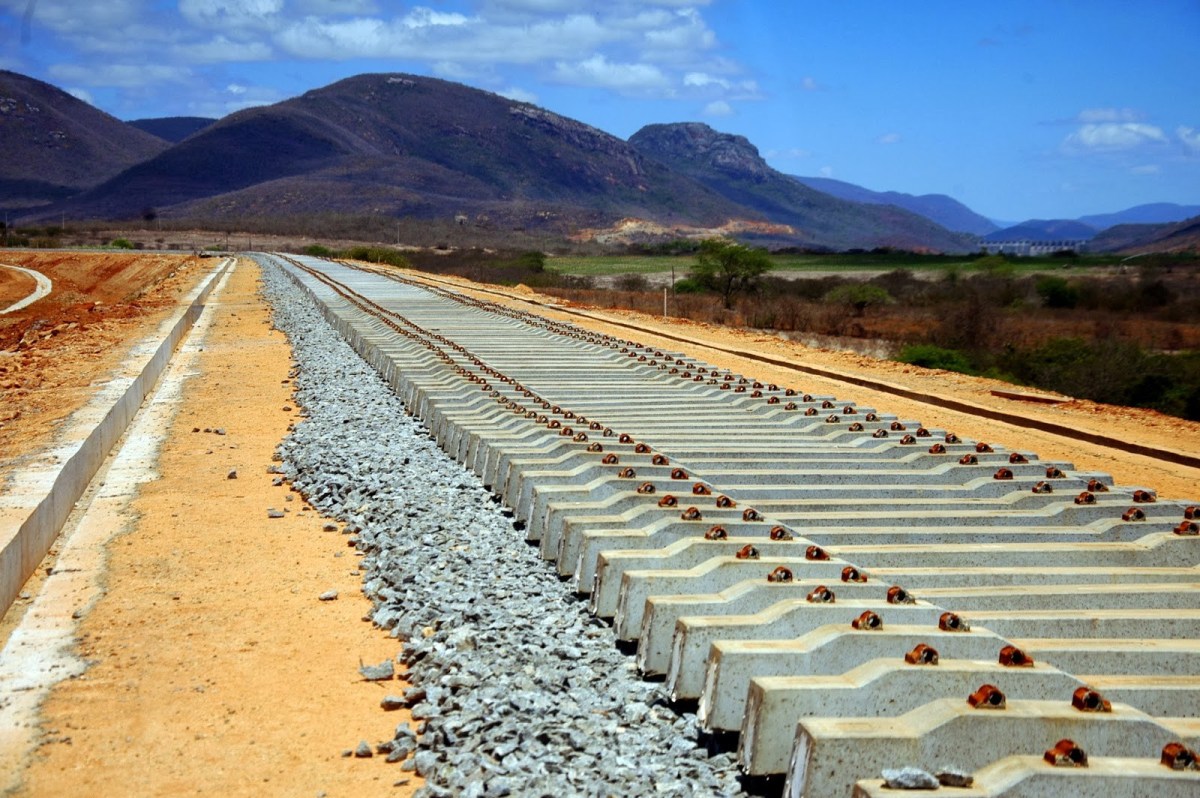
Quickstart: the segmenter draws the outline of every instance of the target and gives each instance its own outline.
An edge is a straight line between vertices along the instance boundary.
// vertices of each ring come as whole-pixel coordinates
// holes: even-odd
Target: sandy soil
[[[341,755],[364,739],[370,743],[391,739],[395,726],[408,720],[406,712],[385,712],[378,706],[383,695],[402,692],[402,682],[367,683],[357,674],[360,662],[375,664],[396,654],[400,645],[361,619],[371,607],[361,593],[358,559],[346,540],[268,473],[274,449],[297,412],[291,402],[289,351],[283,336],[269,327],[267,311],[257,295],[257,269],[244,260],[216,304],[216,318],[200,359],[201,375],[190,380],[159,463],[160,478],[143,487],[133,506],[137,518],[109,548],[107,592],[78,627],[78,654],[91,664],[85,676],[58,685],[44,706],[41,743],[26,772],[20,796],[115,795],[407,795],[420,781],[377,756],[366,760]],[[268,507],[288,510],[283,518],[267,518]],[[318,595],[337,590],[336,601],[319,601]]]
[[[76,253],[0,250],[0,261],[40,271],[54,282],[54,292],[24,309],[0,316],[0,453],[0,485],[8,468],[20,463],[20,457],[44,445],[67,416],[85,403],[93,392],[92,383],[106,378],[127,356],[132,345],[154,330],[215,262],[181,255],[139,255],[118,253],[82,255]],[[14,301],[29,293],[31,286],[13,296]],[[0,306],[7,306],[4,293],[0,293]],[[14,274],[9,270],[0,270],[0,275]]]
[[[30,294],[36,286],[36,281],[26,273],[4,267],[4,263],[0,262],[0,311]]]

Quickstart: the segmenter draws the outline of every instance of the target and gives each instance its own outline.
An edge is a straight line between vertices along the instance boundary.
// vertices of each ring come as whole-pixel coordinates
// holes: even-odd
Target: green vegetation
[[[976,373],[969,357],[961,351],[946,348],[931,344],[915,344],[904,347],[896,356],[896,360],[900,362],[932,369],[938,369],[970,374]]]
[[[824,297],[824,301],[830,304],[841,305],[852,310],[856,316],[862,316],[869,307],[888,304],[893,301],[891,295],[883,288],[875,284],[854,282],[841,285],[828,292]]]
[[[109,242],[109,246],[118,249],[126,249],[130,250],[134,249],[134,244],[129,239],[121,237],[123,238],[116,238]]]
[[[690,278],[700,285],[721,295],[726,309],[731,309],[734,297],[741,293],[756,291],[762,276],[772,268],[772,261],[766,250],[752,249],[740,244],[718,239],[710,239],[702,242],[694,265],[691,270]]]
[[[394,249],[380,246],[354,246],[342,252],[341,257],[347,259],[394,266],[400,268],[408,268],[411,264],[404,254]]]

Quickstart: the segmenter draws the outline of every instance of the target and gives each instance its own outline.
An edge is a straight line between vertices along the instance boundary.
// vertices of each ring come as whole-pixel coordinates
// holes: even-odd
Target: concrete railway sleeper
[[[962,770],[945,783],[976,782],[963,795],[1019,794],[1023,784],[1049,784],[1073,794],[1129,794],[1132,773],[1148,794],[1196,794],[1200,786],[1193,754],[1200,742],[1200,600],[1200,537],[1195,532],[1196,502],[1161,501],[1150,486],[1117,486],[1107,474],[1085,472],[992,442],[974,441],[872,408],[736,374],[692,358],[459,294],[414,276],[310,258],[274,259],[316,301],[332,324],[390,385],[446,452],[481,477],[598,617],[611,619],[618,638],[634,642],[641,672],[663,677],[674,700],[695,703],[708,731],[735,734],[744,772],[778,779],[789,795],[881,795],[880,771],[910,765],[935,773],[952,765]]]

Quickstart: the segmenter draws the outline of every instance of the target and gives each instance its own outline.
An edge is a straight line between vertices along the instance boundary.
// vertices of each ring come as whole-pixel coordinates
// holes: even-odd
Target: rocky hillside
[[[126,217],[150,206],[162,214],[199,216],[214,220],[299,213],[398,214],[447,217],[455,214],[501,216],[528,223],[555,219],[564,225],[629,215],[717,223],[748,212],[729,200],[650,158],[616,137],[537,107],[447,81],[404,75],[361,75],[275,105],[245,110],[223,119],[68,204],[70,214]]]
[[[719,132],[701,123],[654,124],[640,129],[629,141],[642,153],[699,182],[733,202],[752,209],[770,221],[791,226],[801,233],[802,243],[839,249],[889,247],[919,250],[964,251],[973,247],[972,237],[950,232],[928,219],[894,206],[865,204],[839,199],[811,188],[792,177],[776,171],[763,160],[756,147],[744,137]]]
[[[167,149],[168,144],[109,115],[49,84],[10,71],[0,71],[0,141],[3,145],[3,156],[0,160],[0,207],[11,210],[43,206],[95,185],[112,176]]]

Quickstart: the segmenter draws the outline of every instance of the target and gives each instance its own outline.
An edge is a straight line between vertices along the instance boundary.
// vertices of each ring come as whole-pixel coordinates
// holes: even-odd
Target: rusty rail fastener
[[[939,617],[938,628],[943,631],[954,632],[969,632],[971,628],[968,622],[955,613],[951,612],[945,612]]]
[[[886,429],[880,428],[872,432],[872,437],[876,439],[881,439],[889,437],[889,433]]]
[[[1055,466],[1047,466],[1045,473],[1046,479],[1060,479],[1065,478],[1065,474],[1062,470]]]
[[[863,424],[859,422],[854,422],[848,426],[848,431],[853,432],[860,432],[864,430]]]
[[[1111,712],[1111,703],[1099,693],[1085,686],[1081,686],[1073,692],[1071,702],[1073,708],[1083,712]]]
[[[935,443],[929,447],[928,452],[930,454],[945,454],[947,450],[944,444],[940,443]]]
[[[1012,452],[1009,457],[1009,464],[1026,464],[1029,462],[1026,456],[1018,452]]]
[[[1135,490],[1132,498],[1135,503],[1153,503],[1157,501],[1154,492],[1145,490]]]
[[[791,583],[794,579],[793,572],[788,568],[784,566],[777,566],[767,577],[768,583]]]
[[[1008,667],[1033,667],[1035,663],[1033,658],[1028,655],[1018,647],[1011,645],[1006,645],[1000,650],[998,660],[1000,665]]]
[[[937,665],[939,660],[939,655],[936,649],[924,643],[919,643],[910,651],[905,654],[904,659],[907,664],[914,665]]]
[[[1160,763],[1173,770],[1195,770],[1200,769],[1195,751],[1189,749],[1180,742],[1169,742],[1162,748]]]
[[[723,509],[731,508],[736,506],[736,502],[728,496],[722,495],[715,500],[716,507]]]
[[[1174,534],[1182,536],[1193,536],[1200,535],[1200,525],[1193,521],[1183,520],[1173,530]]]
[[[846,582],[864,583],[868,581],[868,577],[858,569],[852,566],[847,566],[842,569],[841,576],[841,581]]]
[[[967,702],[974,709],[1002,710],[1006,708],[1006,696],[996,686],[989,684],[984,684],[968,697]]]
[[[665,494],[658,502],[658,506],[664,508],[671,508],[677,506],[678,500],[676,497],[670,494]]]
[[[636,471],[631,467],[627,467],[622,469],[618,473],[618,477],[628,479],[636,478]]]
[[[959,465],[974,465],[978,464],[978,458],[973,454],[967,454],[962,456],[959,460]]]
[[[692,491],[693,495],[711,495],[711,488],[700,482],[695,482],[692,487]]]
[[[658,466],[665,466],[669,465],[669,459],[665,455],[659,454],[655,454],[651,460],[652,464]]]
[[[728,540],[728,532],[723,526],[715,525],[706,531],[704,536],[706,540],[713,541]]]
[[[614,465],[619,464],[619,458],[617,454],[613,453],[609,453],[602,458],[601,463],[607,465]],[[599,446],[599,444],[592,444],[596,446]]]
[[[881,617],[873,611],[867,610],[862,613],[850,623],[852,628],[857,630],[874,631],[880,630],[884,627]]]
[[[1034,494],[1048,494],[1053,493],[1053,487],[1050,483],[1043,481],[1038,481],[1031,489]]]
[[[994,480],[1013,480],[1014,475],[1011,469],[1001,467],[994,474]]]
[[[589,444],[587,448],[587,452],[603,452],[603,446],[598,442],[594,442]]]
[[[697,507],[692,506],[685,509],[681,514],[681,520],[690,521],[702,520],[702,513]]]
[[[1145,521],[1145,513],[1139,508],[1135,507],[1131,507],[1121,515],[1122,521],[1129,522]]]
[[[834,592],[824,585],[819,585],[807,594],[806,600],[811,603],[835,603],[836,597]]]
[[[760,553],[758,549],[751,544],[746,544],[735,553],[735,558],[741,560],[756,560],[760,558]]]
[[[635,453],[644,454],[651,452],[651,448],[648,444],[642,443],[636,444],[634,449]]]
[[[746,508],[743,512],[742,517],[744,522],[753,522],[762,521],[763,517],[753,508]]]
[[[886,599],[889,604],[916,604],[916,599],[900,586],[894,585],[888,588],[886,595]]]
[[[646,494],[652,494],[656,492],[655,486],[650,482],[644,482],[637,487],[637,493],[645,495]]]
[[[782,526],[778,525],[773,527],[769,532],[769,538],[773,541],[789,541],[793,539],[792,533]]]
[[[809,545],[805,551],[805,556],[806,560],[815,561],[825,561],[829,560],[829,555],[824,549],[816,545]]]
[[[947,432],[944,437],[944,442],[948,444],[956,444],[961,442],[960,438],[956,434],[952,432]]]
[[[1043,759],[1052,766],[1061,767],[1088,767],[1088,759],[1086,753],[1072,740],[1065,738],[1060,740],[1051,748],[1044,753]]]
[[[1093,492],[1093,493],[1108,492],[1109,489],[1106,484],[1095,478],[1093,478],[1088,480],[1087,490]]]

